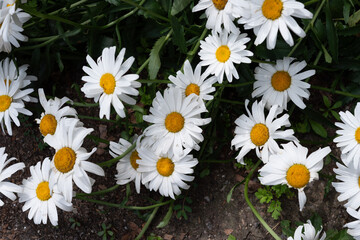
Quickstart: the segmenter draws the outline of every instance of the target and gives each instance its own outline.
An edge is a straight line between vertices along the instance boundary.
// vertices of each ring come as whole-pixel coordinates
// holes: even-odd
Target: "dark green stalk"
[[[129,153],[134,150],[136,146],[136,142],[132,144],[124,153],[117,157],[112,159],[98,164],[101,167],[109,167],[113,164],[117,162],[117,161],[121,159]]]
[[[139,234],[135,239],[136,240],[140,240],[148,228],[156,214],[159,208],[160,207],[156,207],[151,214],[145,225]],[[162,201],[163,198],[162,197],[160,201]]]

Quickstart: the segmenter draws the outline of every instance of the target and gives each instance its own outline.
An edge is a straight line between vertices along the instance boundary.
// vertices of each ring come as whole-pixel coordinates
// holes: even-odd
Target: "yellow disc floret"
[[[195,84],[192,83],[188,85],[185,90],[185,95],[188,96],[193,93],[196,93],[194,94],[199,95],[200,93],[200,87],[196,84]]]
[[[12,98],[10,96],[6,95],[1,95],[0,98],[0,112],[5,112],[8,108],[9,110],[10,104],[11,106]]]
[[[355,139],[360,145],[360,127],[358,127],[355,132]]]
[[[141,160],[141,158],[139,156],[137,151],[135,151],[137,150],[133,151],[130,157],[130,163],[132,167],[136,170],[137,170],[137,169],[139,166],[140,165],[136,163],[136,160]]]
[[[281,92],[286,90],[290,87],[291,83],[291,77],[288,72],[284,71],[278,71],[274,73],[271,79],[271,84],[274,89]]]
[[[360,188],[360,177],[359,175],[358,181],[358,185]]]
[[[176,112],[171,112],[173,113],[168,114],[165,119],[165,126],[168,131],[171,132],[175,133],[178,132],[183,129],[184,125],[184,118],[180,113]]]
[[[310,173],[306,166],[305,166],[301,164],[293,164],[288,170],[286,174],[286,179],[289,185],[295,188],[297,188],[299,189],[304,187],[309,182],[310,178]]]
[[[11,80],[10,80],[4,79],[4,82],[6,86],[8,81],[10,86],[12,82]],[[1,24],[0,26],[1,28]]]
[[[265,144],[268,141],[269,137],[269,131],[266,125],[265,125],[261,123],[257,123],[259,124],[255,124],[251,130],[250,135],[251,141],[257,146],[261,146]]]
[[[228,46],[224,45],[221,46],[217,49],[215,54],[218,61],[224,63],[230,58],[231,52]]]
[[[103,89],[106,94],[112,94],[114,92],[116,85],[115,77],[111,74],[110,73],[107,73],[103,74],[100,80],[100,85]]]
[[[264,16],[268,19],[274,20],[278,19],[281,15],[283,8],[283,4],[281,0],[265,0],[262,6],[262,12]]]
[[[72,170],[76,160],[76,154],[72,149],[68,147],[64,147],[57,151],[54,158],[54,163],[57,170],[63,173],[66,173]]]
[[[50,199],[51,198],[49,184],[47,181],[42,181],[44,182],[39,183],[36,189],[36,192],[37,198],[41,200],[42,201],[46,201]]]
[[[174,170],[174,166],[175,166],[171,159],[167,158],[160,158],[157,163],[156,166],[157,170],[159,174],[165,177],[171,176]]]
[[[53,115],[51,114],[47,114],[41,119],[40,126],[40,131],[43,136],[45,136],[48,134],[52,135],[55,133],[57,126],[57,121]]]
[[[213,3],[215,7],[219,10],[223,10],[225,7],[228,1],[229,0],[212,0]]]

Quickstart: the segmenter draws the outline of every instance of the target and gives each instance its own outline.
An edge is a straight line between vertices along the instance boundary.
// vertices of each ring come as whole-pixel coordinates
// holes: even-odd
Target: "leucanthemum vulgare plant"
[[[287,239],[324,239],[334,239],[359,238],[358,209],[360,205],[359,164],[360,123],[358,119],[360,41],[358,1],[342,0],[193,0],[113,0],[21,1],[7,0],[0,3],[0,124],[4,133],[0,140],[0,148],[18,159],[19,163],[11,164],[3,150],[3,168],[0,172],[0,201],[13,201],[17,192],[24,212],[17,217],[33,219],[35,223],[58,225],[61,232],[68,216],[82,216],[82,200],[114,208],[112,219],[127,215],[122,211],[133,211],[144,224],[136,239],[141,239],[149,228],[154,232],[159,231],[152,226],[154,219],[163,217],[158,226],[165,227],[173,217],[186,219],[197,212],[204,191],[209,188],[214,196],[228,190],[227,201],[232,204],[247,203],[255,216],[270,234],[261,232],[263,238]],[[122,221],[116,221],[117,232],[111,230],[111,224],[99,223],[104,227],[98,236],[120,238],[126,235]],[[21,151],[26,144],[11,145],[25,137],[27,142],[36,141],[36,147],[43,143],[44,151],[34,147]],[[311,219],[316,211],[325,220],[340,216],[345,217],[334,224]],[[242,240],[248,237],[241,228],[232,227],[232,236]],[[251,203],[249,195],[249,182],[258,189],[252,189],[258,201]],[[205,185],[223,178],[230,182],[217,189],[217,184]],[[279,221],[282,229],[268,225],[270,216]],[[242,216],[232,210],[230,214],[242,224]],[[267,211],[259,214],[260,204],[267,204]],[[225,169],[224,177],[217,178],[218,169]],[[243,181],[232,184],[234,174]],[[231,205],[221,205],[222,213]],[[241,205],[238,212],[249,210]],[[4,204],[2,209],[10,208],[12,204]],[[71,212],[64,215],[57,208]],[[100,221],[103,217],[95,217],[92,221]],[[198,237],[189,232],[189,239]],[[304,224],[294,228],[296,221]],[[245,188],[235,188],[243,183]]]

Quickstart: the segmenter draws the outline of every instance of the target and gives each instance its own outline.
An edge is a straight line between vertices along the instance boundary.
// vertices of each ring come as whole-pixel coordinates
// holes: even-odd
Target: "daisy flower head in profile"
[[[194,180],[194,177],[187,174],[193,174],[193,168],[198,164],[198,160],[188,153],[193,149],[185,149],[183,156],[178,156],[173,154],[172,150],[169,150],[168,153],[159,155],[155,153],[150,149],[146,148],[140,148],[138,153],[141,160],[137,160],[138,165],[139,163],[138,171],[143,173],[142,182],[144,184],[148,184],[148,188],[151,190],[158,191],[163,196],[170,197],[175,199],[175,195],[179,195],[181,192],[180,188],[187,189],[190,187],[186,182],[190,182]]]
[[[233,77],[238,80],[239,76],[234,64],[247,63],[251,63],[251,59],[247,57],[253,56],[253,52],[246,50],[246,43],[250,41],[250,38],[248,38],[246,33],[241,34],[237,33],[228,33],[223,31],[219,34],[213,31],[211,35],[207,36],[205,39],[200,41],[200,48],[199,55],[201,60],[200,64],[203,66],[208,66],[204,74],[214,74],[218,78],[218,82],[222,83],[225,74],[228,81],[232,83]]]
[[[315,70],[311,70],[300,72],[307,66],[305,61],[290,63],[295,59],[287,57],[285,57],[281,60],[277,60],[275,65],[272,64],[262,63],[255,69],[255,75],[254,89],[252,93],[253,98],[262,96],[262,101],[266,103],[266,107],[269,108],[275,104],[279,105],[283,109],[287,110],[287,103],[291,100],[297,106],[303,110],[306,106],[303,101],[303,98],[308,99],[310,95],[309,89],[311,85],[303,80],[315,75]]]
[[[342,160],[345,164],[349,166],[352,161],[354,166],[359,166],[360,162],[360,153],[359,155],[360,147],[360,101],[356,106],[354,110],[354,115],[349,111],[342,112],[342,111],[339,112],[340,118],[342,122],[336,122],[335,125],[340,128],[340,129],[335,132],[339,135],[334,139],[335,145],[341,149],[342,156]]]
[[[264,111],[264,104],[261,100],[260,102],[255,101],[252,105],[251,113],[248,108],[249,100],[245,100],[245,106],[248,116],[244,114],[237,118],[235,122],[236,126],[235,131],[235,137],[231,142],[231,146],[234,146],[237,151],[240,147],[240,152],[236,158],[239,163],[244,164],[243,158],[247,153],[255,148],[257,156],[265,163],[268,163],[269,155],[277,153],[281,150],[275,140],[298,141],[294,136],[294,132],[292,129],[280,130],[283,126],[288,127],[290,126],[289,115],[284,113],[280,118],[276,117],[281,113],[277,105],[272,106],[266,117]]]
[[[97,63],[88,55],[86,59],[90,67],[84,66],[83,71],[89,76],[83,76],[82,80],[86,82],[80,91],[84,92],[86,97],[95,99],[93,100],[100,103],[100,111],[99,115],[101,119],[104,115],[108,119],[110,119],[111,104],[113,106],[116,112],[120,117],[124,118],[125,116],[124,106],[122,101],[133,106],[136,102],[135,100],[127,95],[137,96],[139,92],[136,88],[138,88],[142,85],[136,80],[140,77],[136,74],[124,74],[129,70],[135,59],[131,57],[124,62],[125,48],[122,49],[115,59],[116,46],[108,48],[104,48],[101,56],[97,59]]]
[[[45,112],[41,113],[41,118],[36,120],[37,124],[39,124],[39,128],[42,135],[45,136],[49,134],[53,135],[55,133],[58,123],[62,117],[67,117],[71,116],[77,118],[77,114],[76,110],[68,106],[62,107],[66,102],[71,101],[68,97],[64,97],[60,99],[56,97],[47,101],[43,88],[38,89],[39,99],[40,102],[45,111]]]
[[[47,224],[48,217],[52,225],[57,226],[58,224],[58,220],[57,207],[65,211],[72,211],[72,203],[66,201],[63,196],[59,189],[53,174],[51,172],[51,166],[50,161],[47,157],[43,162],[44,163],[39,162],[34,166],[30,166],[31,177],[23,180],[23,192],[19,194],[19,202],[25,202],[25,203],[22,209],[24,212],[30,209],[28,216],[29,220],[34,219],[34,224],[41,224],[39,223]]]
[[[15,192],[18,193],[22,192],[22,187],[19,186],[15,184],[4,180],[9,178],[16,172],[24,169],[25,165],[23,162],[17,163],[11,165],[9,164],[13,161],[17,159],[15,158],[11,158],[7,159],[8,154],[5,153],[5,147],[1,147],[0,150],[0,193],[7,197],[8,198],[14,201],[16,198]],[[0,206],[4,206],[4,203],[0,198]]]
[[[217,81],[217,77],[213,76],[207,79],[208,75],[201,74],[201,65],[199,64],[196,66],[195,71],[193,71],[190,63],[187,59],[184,64],[184,72],[179,71],[176,73],[176,77],[172,76],[169,76],[169,80],[174,84],[171,85],[181,89],[184,97],[186,97],[193,93],[198,96],[203,100],[212,100],[214,96],[209,95],[216,90],[212,85]]]
[[[294,237],[290,237],[286,240],[324,240],[326,237],[326,233],[324,232],[320,239],[320,235],[322,231],[322,226],[318,233],[315,228],[312,224],[310,220],[308,220],[306,224],[301,225],[295,230]]]
[[[137,147],[131,151],[119,160],[116,167],[117,173],[115,177],[117,181],[117,184],[122,185],[126,184],[134,180],[135,184],[136,192],[140,194],[140,186],[142,174],[138,170],[139,164],[136,162],[141,160],[138,153],[138,147],[141,144],[136,144]],[[115,158],[123,154],[132,147],[132,145],[136,142],[137,136],[134,136],[133,144],[124,139],[120,138],[118,143],[110,141],[110,155]]]
[[[297,35],[302,38],[306,36],[305,32],[298,24],[295,20],[294,17],[305,19],[310,19],[314,16],[310,11],[306,10],[303,3],[293,0],[256,0],[251,2],[251,6],[248,10],[252,12],[250,17],[243,17],[238,20],[238,23],[243,24],[245,29],[253,29],[256,36],[255,45],[260,45],[266,38],[266,45],[269,50],[274,49],[276,44],[278,32],[280,31],[282,37],[290,46],[294,46],[294,41],[290,32],[289,29]]]
[[[206,28],[211,29],[218,33],[222,32],[223,27],[226,32],[240,33],[240,32],[233,22],[235,18],[233,15],[234,10],[233,10],[235,2],[240,2],[243,6],[244,4],[248,5],[247,1],[241,0],[200,0],[197,5],[193,7],[192,12],[196,12],[204,10],[207,17]],[[241,11],[245,8],[237,8],[237,14],[242,16],[243,12]],[[246,12],[243,13],[246,14]]]
[[[308,152],[307,148],[302,146],[296,142],[290,142],[286,144],[282,144],[283,150],[270,156],[269,158],[269,162],[260,169],[259,170],[261,177],[258,177],[262,185],[272,185],[287,184],[289,187],[298,189],[298,195],[300,211],[302,210],[306,202],[306,196],[304,192],[306,185],[314,180],[318,179],[318,172],[323,168],[323,160],[331,151],[330,147],[321,148],[307,156]]]
[[[11,122],[13,121],[16,126],[20,126],[20,122],[18,118],[18,114],[21,113],[25,115],[31,116],[33,113],[26,109],[23,100],[29,97],[28,94],[32,93],[34,90],[30,88],[22,90],[20,89],[21,87],[22,81],[18,80],[12,82],[8,79],[0,79],[0,124],[3,132],[5,133],[4,126],[5,125],[9,135],[12,135],[12,131]],[[0,62],[0,73],[2,64]]]
[[[165,154],[171,149],[175,155],[183,155],[183,148],[188,148],[197,150],[201,149],[198,143],[203,141],[202,130],[200,126],[207,124],[212,120],[209,118],[201,118],[201,113],[207,112],[205,105],[200,103],[196,95],[192,94],[184,98],[181,89],[171,87],[164,90],[164,96],[158,91],[153,101],[152,106],[149,111],[151,115],[144,115],[143,120],[153,124],[144,130],[144,137],[150,137],[154,142],[152,147],[156,154]]]
[[[360,240],[360,209],[358,210],[356,210],[352,208],[349,207],[345,210],[347,210],[348,214],[355,218],[356,218],[356,220],[348,223],[343,226],[347,228],[348,228],[347,233],[352,236],[355,240]]]
[[[15,9],[15,4],[11,4],[12,1],[5,1],[2,6],[0,10],[0,51],[4,51],[9,53],[12,49],[12,45],[17,48],[20,47],[19,41],[27,41],[28,37],[20,33],[24,31],[23,27],[22,27],[24,23],[28,21],[32,16],[26,13],[20,8]]]
[[[337,162],[337,168],[332,169],[336,173],[336,178],[342,182],[331,182],[336,191],[341,194],[336,198],[340,201],[348,201],[344,204],[345,208],[350,207],[357,210],[360,206],[360,165],[354,165],[352,161],[349,165],[343,165]]]
[[[91,193],[94,180],[87,175],[86,171],[100,176],[104,176],[104,171],[101,167],[94,163],[87,161],[90,156],[96,151],[96,146],[90,153],[83,147],[82,147],[85,137],[93,131],[93,129],[82,127],[78,119],[72,118],[62,118],[59,122],[54,135],[49,134],[44,137],[44,141],[50,146],[54,148],[56,152],[51,162],[51,166],[58,184],[59,189],[64,195],[66,201],[71,202],[72,198],[73,190],[72,180],[84,193]]]

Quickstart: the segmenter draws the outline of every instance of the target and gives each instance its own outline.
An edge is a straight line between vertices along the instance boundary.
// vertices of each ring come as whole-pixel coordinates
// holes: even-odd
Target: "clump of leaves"
[[[70,218],[69,220],[71,224],[71,228],[74,229],[77,227],[80,227],[81,226],[80,222],[79,222],[75,219],[74,218]]]
[[[186,221],[188,218],[187,213],[191,213],[192,211],[191,207],[186,204],[192,204],[192,200],[190,197],[181,195],[176,199],[178,200],[182,200],[181,203],[175,204],[173,208],[176,213],[176,217],[179,219],[183,217]]]
[[[101,228],[102,226],[102,231],[98,232],[98,236],[102,237],[103,240],[107,240],[109,236],[111,240],[115,239],[114,238],[114,234],[113,231],[110,230],[112,225],[111,224],[107,225],[104,223],[102,223]]]
[[[294,197],[294,193],[289,189],[287,185],[276,185],[274,186],[265,186],[265,188],[259,188],[255,194],[255,196],[259,199],[260,203],[265,203],[269,204],[267,211],[268,212],[272,214],[271,216],[276,220],[278,219],[281,214],[282,209],[281,207],[281,203],[279,199],[283,196],[290,198]]]

